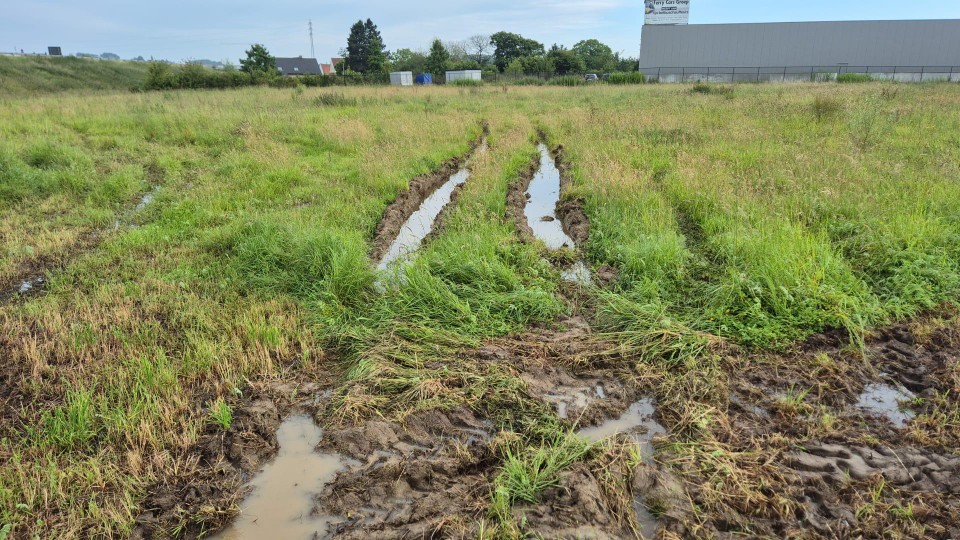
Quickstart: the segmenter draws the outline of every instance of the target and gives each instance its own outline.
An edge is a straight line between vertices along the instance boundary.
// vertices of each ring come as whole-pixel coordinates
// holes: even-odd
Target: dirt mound
[[[577,246],[582,246],[588,241],[590,230],[590,223],[584,209],[585,201],[581,199],[568,199],[562,201],[557,209],[557,214],[560,218],[566,233],[573,239]],[[561,176],[561,191],[567,190],[572,182],[571,165],[565,158],[562,144],[554,150],[553,155]]]
[[[317,513],[349,517],[337,525],[338,538],[397,538],[468,537],[475,536],[476,521],[483,517],[489,492],[489,484],[497,462],[489,444],[491,426],[463,408],[449,412],[431,411],[411,416],[403,423],[372,421],[358,427],[328,432],[320,446],[342,453],[361,463],[342,474],[317,497]]]

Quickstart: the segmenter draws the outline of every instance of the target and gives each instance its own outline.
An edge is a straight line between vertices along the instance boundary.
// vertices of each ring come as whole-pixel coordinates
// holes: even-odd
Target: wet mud
[[[557,484],[540,493],[534,503],[515,503],[512,513],[525,532],[545,538],[764,537],[817,538],[898,536],[925,538],[956,538],[960,503],[960,459],[955,448],[925,444],[912,433],[932,404],[915,402],[908,407],[914,416],[901,425],[863,406],[862,396],[881,384],[927,399],[957,387],[956,364],[960,354],[960,333],[938,327],[902,326],[881,330],[866,340],[867,360],[857,360],[846,336],[830,333],[814,337],[784,355],[757,355],[726,348],[730,393],[725,419],[708,427],[718,445],[711,455],[731,461],[731,469],[712,469],[676,453],[688,439],[670,430],[674,417],[660,411],[661,378],[654,373],[639,375],[627,360],[603,356],[609,347],[582,316],[571,316],[520,335],[497,339],[460,354],[509,368],[525,383],[525,392],[572,430],[591,441],[602,441],[600,457],[575,463],[560,473]],[[234,425],[224,434],[212,428],[200,445],[202,476],[153,488],[138,530],[144,538],[149,526],[180,524],[184,515],[206,517],[202,527],[196,519],[186,524],[189,535],[222,528],[245,506],[245,486],[256,488],[256,476],[284,447],[276,432],[292,410],[308,410],[325,428],[318,444],[309,449],[309,459],[340,455],[343,467],[310,488],[308,527],[321,538],[470,538],[479,536],[481,520],[489,519],[490,488],[501,468],[503,436],[489,420],[466,408],[417,412],[397,421],[372,418],[352,426],[325,422],[330,412],[326,394],[318,387],[303,387],[300,402],[283,402],[290,389],[264,393],[238,408]],[[757,487],[751,498],[738,499],[737,492],[717,498],[718,485],[738,482]],[[640,450],[642,462],[626,469],[625,462],[604,457],[632,445]],[[829,430],[821,426],[824,412],[837,419]]]
[[[322,446],[341,452],[361,464],[340,475],[316,499],[316,512],[346,516],[344,520],[336,524],[336,538],[364,539],[369,538],[401,539],[410,538],[459,538],[476,536],[479,520],[485,517],[490,485],[498,463],[490,443],[495,435],[491,425],[464,408],[448,412],[431,411],[410,416],[403,422],[370,421],[361,426],[336,431]]]
[[[757,357],[741,354],[730,400],[730,428],[716,431],[730,452],[756,453],[765,457],[764,463],[753,467],[763,471],[770,497],[782,498],[783,507],[769,503],[739,506],[735,500],[723,509],[704,513],[709,519],[699,527],[716,535],[748,531],[761,536],[812,538],[870,538],[877,537],[956,538],[960,533],[960,452],[953,422],[940,411],[957,406],[960,342],[956,319],[944,325],[934,316],[882,329],[866,338],[862,355],[841,331],[814,336],[787,354]],[[685,470],[686,489],[695,503],[706,496],[700,471]]]
[[[484,125],[484,132],[480,139],[476,141],[466,155],[449,160],[437,170],[413,179],[408,186],[387,208],[375,231],[370,256],[381,268],[408,253],[417,249],[422,241],[430,235],[444,208],[455,204],[460,191],[459,189],[470,175],[466,165],[472,156],[486,147],[487,129]],[[447,187],[446,191],[436,194],[443,187]],[[409,222],[416,217],[414,224]],[[424,206],[429,201],[431,205]]]

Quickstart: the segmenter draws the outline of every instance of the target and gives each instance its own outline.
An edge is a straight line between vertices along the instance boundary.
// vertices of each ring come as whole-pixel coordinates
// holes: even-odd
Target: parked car
[[[586,74],[583,79],[587,82],[595,82],[599,80],[599,78],[597,74]]]

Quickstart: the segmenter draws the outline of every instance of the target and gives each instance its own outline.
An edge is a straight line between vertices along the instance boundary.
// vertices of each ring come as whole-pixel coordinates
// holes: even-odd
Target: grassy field
[[[914,409],[919,413],[907,430],[880,434],[826,409],[833,381],[863,381],[870,369],[872,331],[909,322],[918,336],[956,327],[952,307],[960,298],[960,88],[955,85],[743,85],[694,93],[689,86],[546,88],[349,89],[344,91],[256,88],[237,91],[25,97],[10,58],[0,62],[0,239],[0,345],[5,361],[0,371],[0,525],[9,524],[15,537],[128,537],[155,488],[214,467],[197,455],[200,442],[231,430],[232,418],[268,385],[315,383],[333,392],[316,413],[332,431],[373,420],[400,421],[431,411],[465,407],[497,432],[475,515],[464,526],[471,536],[518,537],[533,530],[516,509],[535,503],[569,471],[643,467],[635,453],[613,442],[591,446],[572,435],[572,424],[535,395],[517,364],[479,360],[474,352],[491,343],[581,315],[594,330],[583,349],[562,359],[569,370],[605,370],[625,385],[656,398],[669,443],[658,446],[658,465],[678,477],[686,512],[659,511],[666,535],[785,534],[773,524],[794,520],[791,486],[774,467],[777,458],[811,441],[843,440],[926,448],[951,456],[960,454],[960,371],[950,356]],[[616,278],[571,293],[543,245],[521,241],[506,213],[507,189],[532,163],[539,137],[561,148],[570,169],[564,200],[581,202],[590,221],[590,238],[581,249],[592,269],[614,268]],[[468,151],[488,125],[490,150],[472,160],[472,176],[438,231],[399,280],[377,275],[368,254],[381,215],[411,180]],[[948,516],[960,499],[948,492],[938,505],[912,493],[854,488],[861,533],[889,529],[905,536],[937,534],[936,526],[904,516],[906,504]],[[777,373],[801,386],[769,388],[779,420],[797,427],[744,438],[730,400],[745,371]],[[157,526],[161,536],[195,535],[220,526],[237,508],[232,504],[199,506]],[[639,535],[628,510],[629,481],[601,480],[608,508]],[[791,356],[798,342],[839,329],[845,337],[830,355]],[[41,294],[1,296],[23,280],[41,274],[47,282]]]
[[[142,86],[146,78],[148,64],[144,62],[116,61],[105,61],[68,57],[61,58],[40,56],[24,57],[0,56],[0,99],[10,97],[24,97],[48,94],[66,91],[125,91]]]

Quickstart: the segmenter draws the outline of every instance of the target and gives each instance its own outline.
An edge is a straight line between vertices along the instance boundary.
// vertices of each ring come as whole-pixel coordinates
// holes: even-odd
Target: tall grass
[[[661,369],[676,376],[663,382],[678,432],[687,438],[707,434],[720,409],[708,397],[727,394],[724,363],[710,354],[719,338],[761,350],[782,347],[826,328],[844,328],[853,333],[960,298],[960,144],[960,95],[952,85],[903,87],[892,97],[874,85],[835,86],[836,109],[806,85],[741,86],[721,99],[692,94],[690,87],[658,85],[630,88],[602,85],[587,94],[553,86],[468,95],[426,88],[414,93],[389,88],[303,89],[248,88],[234,92],[165,92],[20,99],[0,104],[0,230],[6,242],[0,254],[0,274],[7,283],[29,268],[56,262],[46,294],[0,305],[0,344],[5,352],[6,393],[18,412],[0,421],[0,523],[10,523],[16,537],[128,536],[146,486],[179,473],[179,460],[204,429],[226,429],[233,421],[233,399],[249,386],[304,371],[330,371],[341,378],[333,411],[344,418],[401,417],[415,410],[466,406],[518,435],[493,489],[495,515],[511,520],[510,505],[533,498],[584,452],[581,446],[554,437],[562,426],[548,406],[533,399],[511,365],[477,361],[460,350],[555,319],[570,308],[560,298],[561,277],[536,248],[519,241],[504,209],[507,187],[535,157],[535,133],[543,130],[573,167],[564,198],[582,199],[591,221],[590,241],[583,247],[591,265],[613,265],[619,277],[602,291],[586,291],[598,330],[631,354],[615,357],[624,369]],[[471,160],[471,177],[436,233],[401,274],[377,274],[367,254],[382,212],[414,178],[467,151],[485,119],[491,125],[490,150]],[[138,210],[139,198],[159,185],[154,202]]]

